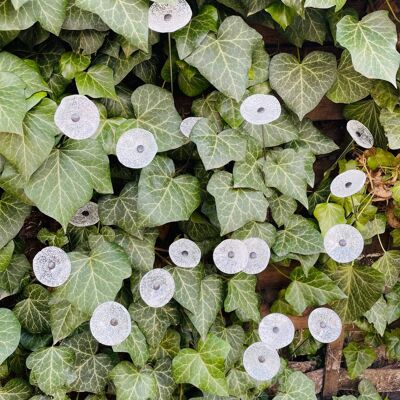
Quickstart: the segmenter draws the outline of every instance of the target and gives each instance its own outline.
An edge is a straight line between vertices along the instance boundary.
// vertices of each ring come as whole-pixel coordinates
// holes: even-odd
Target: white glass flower
[[[149,28],[155,32],[166,33],[174,32],[184,27],[190,22],[192,15],[192,11],[188,3],[184,0],[179,0],[174,4],[160,4],[155,2],[150,6],[149,11],[148,20]]]
[[[248,258],[248,254],[247,249],[245,245],[242,241],[235,239],[226,239],[221,242],[214,250],[213,254],[213,258],[215,266],[222,272],[229,274],[234,274],[243,271],[247,264]]]
[[[311,335],[318,341],[322,343],[329,343],[333,342],[338,339],[341,333],[342,329],[342,323],[340,318],[333,310],[326,308],[322,307],[316,309],[311,312],[308,318],[308,325]]]
[[[189,137],[194,126],[198,121],[202,119],[201,117],[189,117],[182,120],[182,121],[180,125],[180,130],[183,135],[187,137]]]
[[[258,330],[260,338],[266,344],[275,349],[279,349],[288,346],[293,340],[295,332],[295,328],[292,322],[288,317],[283,314],[279,313],[271,313],[262,319],[259,325],[259,330]]]
[[[374,145],[374,140],[373,136],[367,127],[359,121],[355,120],[349,120],[347,123],[347,130],[351,136],[354,141],[361,147],[368,149]]]
[[[79,227],[85,227],[94,225],[98,223],[99,221],[98,204],[93,202],[89,202],[84,206],[78,209],[77,211],[70,221],[70,224]]]
[[[267,266],[270,259],[270,249],[267,243],[263,240],[259,238],[254,237],[243,240],[248,252],[248,257],[247,264],[243,272],[250,274],[257,274],[263,271]]]
[[[244,119],[248,122],[254,125],[263,125],[271,122],[279,118],[281,114],[281,107],[280,103],[277,98],[271,95],[260,94],[256,94],[248,97],[242,102],[240,109],[241,114]]]
[[[335,177],[331,183],[330,188],[333,195],[337,197],[344,198],[349,197],[361,191],[366,181],[366,174],[359,170],[353,169],[344,172]]]
[[[199,263],[201,259],[201,251],[195,242],[188,239],[182,238],[172,243],[169,247],[169,255],[173,263],[179,267],[184,268],[192,268],[196,267]]]
[[[60,248],[54,246],[50,246],[43,249],[36,254],[33,260],[33,270],[35,275],[39,282],[50,287],[57,287],[65,283],[68,279],[71,273],[71,265],[70,260],[66,252],[65,252]]]
[[[100,115],[96,105],[86,97],[81,95],[70,95],[72,96],[67,96],[62,99],[55,113],[54,120],[57,126],[63,134],[73,139],[80,140],[89,138],[95,134],[98,128],[100,121]]]
[[[159,268],[155,268],[144,275],[141,280],[139,289],[142,300],[149,306],[155,308],[163,307],[171,300],[174,295],[175,291],[175,283],[173,278],[171,274],[167,271],[163,269]]]

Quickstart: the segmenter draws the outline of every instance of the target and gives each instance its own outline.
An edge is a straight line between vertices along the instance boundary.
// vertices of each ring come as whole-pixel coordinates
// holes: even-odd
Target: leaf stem
[[[328,169],[324,174],[324,177],[328,176],[330,173],[341,159],[346,155],[349,149],[353,146],[354,142],[353,140],[352,140],[338,157],[334,163]]]
[[[378,240],[381,247],[384,253],[386,253],[386,251],[384,247],[381,239],[380,234],[377,234]]]
[[[173,80],[173,76],[172,59],[172,50],[171,39],[171,35],[172,34],[168,33],[168,38],[169,56],[170,76],[171,82],[171,92],[172,96],[174,95]]]
[[[300,52],[300,51],[299,47],[296,47],[297,51],[297,56],[299,63],[301,61]]]
[[[355,208],[355,206],[353,196],[350,196],[352,205],[352,211],[355,216],[355,219],[357,222],[358,218],[358,214]]]
[[[393,17],[396,21],[400,23],[400,20],[396,15],[391,5],[389,0],[386,0],[386,3]]]

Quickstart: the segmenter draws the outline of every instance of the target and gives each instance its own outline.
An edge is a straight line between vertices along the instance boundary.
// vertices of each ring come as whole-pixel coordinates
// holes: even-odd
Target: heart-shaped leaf
[[[18,320],[14,314],[11,310],[4,308],[0,308],[0,334],[1,332],[0,341],[0,365],[14,352],[17,347],[19,343],[21,332],[21,326]]]

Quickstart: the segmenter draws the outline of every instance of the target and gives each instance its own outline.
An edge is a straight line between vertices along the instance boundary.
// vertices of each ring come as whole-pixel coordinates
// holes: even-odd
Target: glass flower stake
[[[248,256],[247,264],[243,271],[248,274],[257,274],[263,271],[267,266],[270,259],[270,249],[267,243],[263,240],[259,238],[254,238],[243,239],[243,242],[247,248]]]
[[[240,108],[240,112],[242,116],[245,120],[251,124],[256,125],[264,125],[274,121],[280,117],[281,113],[281,106],[277,98],[271,95],[260,94],[256,94],[248,97],[242,103]]]
[[[81,95],[70,95],[72,96],[67,96],[62,99],[55,113],[54,120],[56,125],[62,133],[72,139],[81,140],[92,137],[97,131],[100,121],[100,115],[95,103],[90,100],[86,97]]]
[[[371,148],[374,144],[374,140],[373,136],[368,128],[359,121],[355,120],[349,120],[346,127],[348,132],[352,138],[354,142],[361,147],[367,149]]]
[[[119,139],[116,146],[116,154],[118,159],[121,164],[129,168],[135,169],[139,169],[149,165],[157,153],[158,147],[154,137],[152,133],[146,130],[139,128],[135,128],[123,133]]]
[[[241,240],[233,239],[226,239],[221,242],[214,250],[213,254],[213,258],[215,266],[222,272],[228,274],[234,274],[240,272],[244,270],[247,264],[248,258],[248,252],[245,244]]]
[[[244,351],[243,358],[243,365],[249,376],[258,381],[264,381],[272,379],[279,372],[280,366],[280,359],[277,351],[263,342],[256,342],[251,345]]]
[[[50,246],[43,249],[36,254],[33,260],[33,270],[35,275],[39,282],[49,287],[57,287],[65,283],[68,279],[71,273],[71,264],[68,255],[60,248],[54,246]]]
[[[259,329],[258,331],[261,341],[265,343],[271,347],[275,349],[279,349],[288,346],[293,340],[295,332],[295,328],[291,320],[286,316],[280,313],[271,313],[262,319],[259,325]]]
[[[348,263],[353,261],[361,255],[364,245],[364,241],[360,232],[355,228],[350,225],[342,224],[334,226],[327,231],[324,238],[324,247],[327,254],[335,261],[339,263]]]
[[[326,308],[322,307],[316,309],[311,312],[308,318],[308,325],[311,335],[318,341],[322,343],[329,343],[333,342],[338,339],[342,331],[342,323],[340,318],[333,310]]]
[[[146,273],[142,278],[140,282],[139,289],[142,300],[149,306],[155,308],[163,307],[171,300],[174,295],[175,291],[175,284],[174,280],[172,276],[169,272],[165,270],[160,268],[156,268]]]
[[[173,263],[177,266],[182,268],[186,268],[190,269],[196,267],[199,263],[201,259],[201,251],[195,242],[188,239],[183,238],[175,241],[169,247],[169,255]]]
[[[70,221],[70,224],[77,227],[85,227],[94,225],[99,222],[99,218],[98,207],[97,203],[89,202],[84,206],[78,209],[77,211]]]
[[[198,121],[202,119],[201,117],[189,117],[182,120],[182,121],[180,125],[180,130],[183,135],[189,138],[192,130],[194,126]]]
[[[340,198],[344,198],[352,196],[361,191],[365,184],[366,180],[366,174],[360,170],[353,169],[344,172],[335,177],[332,182],[330,186],[331,193],[335,196]]]
[[[123,342],[129,335],[131,331],[131,318],[129,313],[125,307],[118,303],[113,301],[109,301],[101,304],[95,309],[90,320],[90,329],[93,336],[99,343],[109,346],[114,346]]]

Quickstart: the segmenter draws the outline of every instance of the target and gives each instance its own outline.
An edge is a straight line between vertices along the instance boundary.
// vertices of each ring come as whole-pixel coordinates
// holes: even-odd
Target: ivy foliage
[[[313,167],[317,159],[337,151],[345,136],[335,143],[310,114],[322,100],[342,104],[345,119],[358,119],[370,129],[378,146],[395,150],[400,149],[399,63],[396,26],[386,10],[364,11],[359,15],[348,0],[189,0],[193,15],[189,24],[169,36],[148,30],[149,0],[0,0],[0,399],[96,399],[116,395],[120,400],[219,399],[263,399],[268,391],[275,400],[316,400],[314,383],[303,373],[291,370],[283,359],[279,375],[271,382],[256,382],[245,372],[242,361],[244,349],[258,340],[261,301],[256,277],[242,272],[231,276],[221,274],[212,263],[212,251],[224,238],[241,239],[260,237],[271,247],[271,266],[290,280],[271,305],[271,311],[299,316],[311,307],[329,305],[347,323],[357,324],[365,334],[365,342],[345,344],[344,355],[349,377],[356,378],[377,359],[374,347],[384,344],[391,359],[400,360],[400,331],[389,326],[400,317],[400,252],[386,249],[371,265],[359,260],[350,265],[338,265],[324,254],[323,237],[333,225],[346,223],[357,227],[368,244],[392,226],[393,247],[400,246],[400,224],[399,159],[385,149],[374,149],[355,160],[340,160],[339,171],[361,167],[381,183],[346,200],[329,196],[330,176],[316,179]],[[54,114],[64,95],[83,94],[95,103],[101,119],[95,136],[84,140],[68,139],[55,125]],[[97,305],[115,299],[129,310],[133,330],[122,344],[111,347],[99,345],[90,333],[88,321]],[[43,246],[63,247],[71,261],[72,273],[63,285],[52,290],[38,283],[32,271],[32,256]],[[125,132],[138,127],[153,133],[158,153],[146,167],[136,170],[125,168],[115,157],[117,142]],[[140,277],[155,267],[165,267],[173,276],[176,288],[173,299],[161,309],[147,306],[139,296]],[[278,119],[264,126],[249,124],[240,113],[240,104],[251,94],[272,94],[280,98],[283,111]],[[202,250],[202,261],[193,271],[173,266],[165,252],[172,240],[183,236],[195,241]],[[306,332],[297,332],[290,356],[315,356],[322,346]],[[99,222],[89,227],[73,227],[70,219],[90,200],[99,206]],[[369,381],[360,381],[360,400],[381,398]],[[188,116],[200,117],[188,138],[180,131],[181,121]],[[280,37],[287,51],[262,40],[267,29]],[[371,199],[389,199],[392,214],[385,215]],[[152,0],[163,5],[177,0]],[[311,41],[313,50],[305,49]]]

